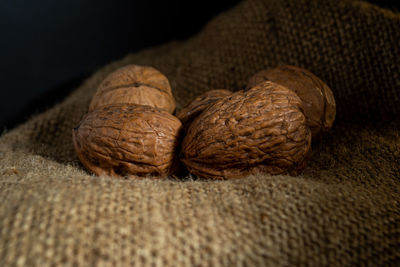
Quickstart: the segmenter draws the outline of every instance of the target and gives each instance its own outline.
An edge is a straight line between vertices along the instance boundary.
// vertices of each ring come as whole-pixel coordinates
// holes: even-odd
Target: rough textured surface
[[[215,89],[206,92],[197,97],[191,102],[177,113],[176,117],[177,116],[184,126],[185,129],[187,129],[195,118],[205,110],[209,106],[214,103],[218,100],[232,93],[231,91],[223,89]]]
[[[261,173],[274,175],[288,173],[295,174],[306,166],[307,157],[310,151],[311,141],[311,132],[306,123],[306,119],[301,109],[302,101],[294,92],[285,87],[272,82],[266,81],[244,92],[240,91],[225,97],[219,100],[210,106],[192,122],[182,143],[181,159],[191,173],[201,177],[219,179],[241,178],[253,174]]]
[[[64,101],[42,114],[37,115],[19,127],[2,135],[0,141],[0,266],[101,266],[169,266],[189,266],[198,265],[221,266],[243,265],[252,266],[311,266],[398,265],[400,258],[400,133],[399,106],[400,70],[400,15],[359,1],[335,0],[248,0],[212,20],[203,31],[188,41],[171,43],[128,56],[99,70]],[[309,164],[301,176],[251,176],[244,179],[221,181],[165,180],[130,180],[91,176],[79,163],[73,148],[71,130],[81,120],[100,82],[111,72],[128,64],[152,65],[166,75],[170,81],[179,109],[196,96],[212,88],[243,89],[251,76],[259,70],[287,64],[303,67],[314,73],[331,87],[337,101],[337,117],[333,128],[313,149]]]
[[[320,138],[323,133],[328,131],[333,125],[336,115],[336,105],[333,93],[329,87],[321,80],[312,73],[305,69],[294,66],[286,65],[260,71],[250,78],[247,85],[247,89],[251,88],[262,82],[269,80],[287,87],[295,92],[299,96],[302,101],[302,108],[307,120],[307,125],[311,128],[313,139]]]
[[[122,67],[109,74],[99,85],[97,90],[89,106],[89,112],[99,107],[111,104],[126,103],[146,105],[166,110],[172,114],[175,110],[176,106],[168,79],[160,72],[154,68],[149,66],[142,66],[132,64]]]
[[[114,104],[97,108],[93,111],[88,113],[73,131],[73,139],[75,150],[81,162],[90,170],[97,175],[106,175],[118,177],[133,176],[165,177],[173,174],[177,170],[178,162],[177,157],[179,146],[182,124],[176,117],[165,111],[148,106],[128,104]]]

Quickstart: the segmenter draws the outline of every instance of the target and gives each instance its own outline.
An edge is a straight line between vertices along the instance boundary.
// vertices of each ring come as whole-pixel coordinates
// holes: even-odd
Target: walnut
[[[192,122],[183,141],[180,157],[190,172],[200,177],[219,179],[239,178],[250,174],[261,173],[267,173],[273,175],[287,173],[296,174],[305,167],[311,148],[311,132],[306,123],[305,117],[301,109],[302,101],[294,92],[283,86],[267,81],[256,86],[246,91],[238,91],[219,100],[210,106]]]
[[[175,115],[180,119],[185,129],[187,129],[193,120],[209,106],[218,100],[222,98],[231,94],[232,92],[228,90],[222,89],[215,89],[206,92],[203,94],[197,97],[190,103],[179,112]]]
[[[287,87],[297,93],[297,94],[303,102],[302,104],[302,108],[307,119],[307,124],[310,128],[312,132],[313,140],[319,138],[321,134],[327,131],[332,127],[336,114],[336,105],[334,96],[331,90],[323,81],[307,70],[293,66],[286,65],[271,69],[262,70],[250,78],[247,87],[249,89],[264,81],[269,80]]]
[[[100,84],[89,106],[89,112],[94,110],[101,106],[105,106],[109,104],[124,103],[147,105],[166,110],[171,113],[173,113],[175,109],[175,103],[168,79],[164,75],[154,68],[146,66],[132,65],[127,65],[109,74]]]
[[[177,118],[166,111],[144,105],[128,104],[114,104],[100,107],[85,115],[79,126],[73,130],[73,140],[76,152],[83,165],[97,175],[108,175],[117,177],[124,176],[143,176],[164,177],[173,174],[178,166],[177,153],[179,137],[182,124]]]

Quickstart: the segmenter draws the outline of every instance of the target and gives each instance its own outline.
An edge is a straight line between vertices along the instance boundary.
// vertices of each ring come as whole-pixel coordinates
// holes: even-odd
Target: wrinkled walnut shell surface
[[[287,87],[297,93],[297,94],[303,102],[302,107],[307,120],[307,125],[311,128],[313,139],[320,137],[321,134],[329,130],[332,126],[336,116],[336,103],[332,91],[325,83],[312,73],[305,69],[289,65],[285,65],[279,67],[260,71],[250,78],[247,87],[249,89],[262,82],[269,80]]]
[[[190,126],[182,144],[181,159],[190,172],[200,177],[219,179],[240,178],[249,174],[266,173],[273,175],[287,173],[296,174],[306,166],[306,161],[311,150],[311,131],[306,125],[306,120],[301,108],[301,100],[295,93],[287,88],[271,82],[264,82],[247,91],[239,91],[221,99],[210,106],[197,117]]]
[[[127,65],[109,74],[100,84],[89,106],[89,112],[94,110],[99,107],[111,104],[125,103],[147,105],[165,110],[171,113],[173,113],[175,109],[175,102],[168,79],[160,72],[154,68],[146,66],[132,65]]]
[[[173,174],[177,167],[177,149],[182,125],[178,119],[166,111],[157,109],[149,106],[122,104],[115,104],[96,109],[85,116],[78,127],[73,130],[73,140],[76,152],[80,160],[84,166],[97,175],[108,175],[117,177],[134,175],[141,176],[164,177]]]
[[[209,106],[218,100],[233,93],[229,90],[221,89],[215,89],[206,92],[203,94],[197,97],[190,103],[179,112],[175,115],[180,119],[185,129],[187,129],[193,120]]]

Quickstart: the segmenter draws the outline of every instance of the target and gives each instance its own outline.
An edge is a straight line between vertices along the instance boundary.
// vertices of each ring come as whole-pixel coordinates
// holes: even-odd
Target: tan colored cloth
[[[400,121],[398,117],[400,109],[400,15],[359,1],[315,0],[247,0],[212,20],[200,33],[189,40],[167,44],[128,56],[97,71],[64,101],[2,136],[0,142],[0,266],[181,266],[265,266],[310,265],[314,266],[393,265],[400,263]],[[309,166],[301,176],[255,176],[229,181],[208,181],[171,178],[164,180],[131,180],[92,176],[80,164],[74,153],[70,131],[81,119],[100,81],[109,73],[117,68],[131,63],[154,66],[167,75],[171,82],[179,109],[202,91],[217,88],[236,90],[242,89],[251,75],[261,69],[282,64],[291,64],[307,68],[331,86],[337,101],[337,120],[331,132],[319,143],[313,145],[313,153]]]

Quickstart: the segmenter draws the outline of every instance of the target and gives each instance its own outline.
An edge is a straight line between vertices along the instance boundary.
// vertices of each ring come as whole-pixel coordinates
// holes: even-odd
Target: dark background
[[[91,72],[113,60],[123,57],[125,54],[173,40],[183,40],[198,32],[215,15],[237,4],[240,0],[167,1],[157,0],[59,0],[55,1],[45,0],[13,0],[11,1],[0,1],[0,57],[0,130],[11,129],[34,114],[50,107],[55,103],[60,101],[82,82]],[[383,7],[398,11],[400,4],[389,1],[371,1]]]

